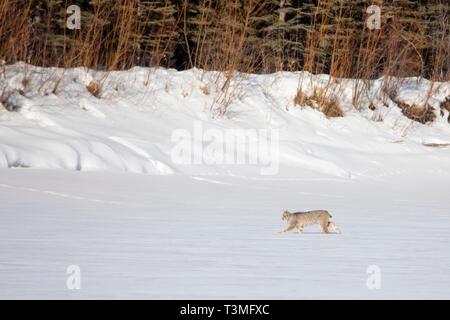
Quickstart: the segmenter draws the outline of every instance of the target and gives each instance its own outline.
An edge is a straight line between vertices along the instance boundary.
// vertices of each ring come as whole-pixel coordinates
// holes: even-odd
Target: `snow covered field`
[[[12,112],[0,107],[0,298],[237,298],[291,299],[310,298],[450,298],[450,204],[447,199],[450,181],[450,130],[447,110],[432,124],[425,125],[406,119],[393,101],[386,100],[387,108],[378,97],[381,83],[375,81],[361,111],[354,110],[350,103],[353,81],[341,80],[346,86],[338,95],[346,117],[329,119],[313,109],[294,107],[293,102],[300,73],[283,73],[262,76],[250,75],[235,83],[237,95],[222,119],[212,116],[219,94],[207,79],[215,74],[195,70],[185,71],[136,69],[108,74],[97,99],[85,89],[93,78],[102,78],[101,74],[82,70],[41,69],[21,64],[5,67],[0,79],[3,101]],[[269,145],[270,161],[254,163],[207,163],[207,138],[200,136],[203,155],[199,163],[179,163],[173,160],[177,138],[187,133],[192,144],[197,144],[199,127],[203,134],[226,134],[234,131],[275,133]],[[322,234],[317,226],[307,227],[305,234],[278,235],[285,226],[280,215],[285,210],[328,209],[344,234]],[[450,93],[450,83],[434,84],[432,97],[426,98],[431,85],[427,80],[406,79],[399,88],[398,98],[409,103],[427,102],[436,109]],[[66,268],[71,265],[79,266],[81,271],[81,290],[68,290]],[[368,266],[377,266],[381,273],[381,289],[370,290],[366,284]],[[258,137],[239,144],[249,158],[261,146]],[[327,81],[326,76],[307,76],[303,84],[305,92]],[[373,111],[367,107],[368,103],[379,104]],[[263,168],[276,168],[264,174]]]
[[[320,177],[288,180],[218,177],[202,180],[183,175],[159,176],[14,169],[1,171],[0,198],[1,203],[0,216],[1,233],[0,250],[0,297],[5,298],[248,298],[282,299],[325,298],[450,298],[450,233],[450,205],[447,200],[449,175],[430,181],[404,175],[392,176],[389,182],[373,179],[354,181],[340,178]],[[324,235],[314,226],[306,229],[304,234],[293,233],[283,236],[276,233],[282,229],[281,211],[286,208],[311,208],[327,207],[343,231],[342,235]],[[66,267],[77,264],[81,269],[81,290],[66,289]],[[368,265],[378,265],[381,271],[381,290],[369,290],[366,286]]]

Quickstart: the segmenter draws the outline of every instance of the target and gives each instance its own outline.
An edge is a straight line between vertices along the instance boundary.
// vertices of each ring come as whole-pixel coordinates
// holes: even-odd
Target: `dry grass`
[[[440,109],[443,110],[448,110],[446,111],[450,112],[450,96],[448,96],[440,105]]]
[[[92,80],[86,87],[87,90],[94,96],[98,98],[100,97],[102,86],[100,82],[96,80]]]
[[[300,89],[298,89],[296,94],[294,97],[294,104],[300,106],[308,106],[312,107],[313,105],[313,100]]]
[[[450,124],[450,96],[448,96],[440,105],[441,112],[441,116],[444,116],[444,110],[447,110],[449,114],[447,119]]]
[[[396,104],[401,110],[403,115],[414,121],[424,124],[432,122],[436,119],[436,110],[426,102],[422,105],[408,104],[398,99],[398,88],[400,87],[402,79],[385,78],[383,80],[382,89],[385,99],[385,106],[388,106],[386,99],[390,100]],[[429,97],[431,94],[431,89],[427,96]]]
[[[420,123],[425,124],[432,122],[436,119],[435,109],[428,104],[424,105],[410,105],[401,101],[395,100],[394,101],[398,106],[401,110],[404,115],[410,119]]]
[[[326,90],[322,89],[315,88],[312,95],[308,96],[299,89],[296,94],[294,98],[294,104],[301,107],[306,106],[310,107],[321,112],[328,118],[339,117],[343,117],[344,114],[341,108],[337,97],[333,95],[326,92]]]

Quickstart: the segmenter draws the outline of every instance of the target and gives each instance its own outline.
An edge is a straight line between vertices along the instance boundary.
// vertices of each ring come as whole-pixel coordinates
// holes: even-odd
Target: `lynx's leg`
[[[334,222],[331,221],[327,224],[333,228],[333,229],[337,234],[341,234],[342,233],[340,229],[338,228]]]
[[[300,233],[301,232],[303,235],[304,231],[304,226],[302,225],[297,227]]]
[[[293,230],[293,228],[294,230],[296,226],[294,225],[289,225],[286,229],[280,232],[280,234],[285,234]]]
[[[322,231],[327,234],[329,233],[328,227],[326,226],[328,226],[328,222],[321,224]]]

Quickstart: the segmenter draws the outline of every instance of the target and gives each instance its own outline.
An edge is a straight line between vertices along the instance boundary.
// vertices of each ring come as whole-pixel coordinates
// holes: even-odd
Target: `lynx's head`
[[[282,215],[282,219],[283,221],[288,219],[290,215],[290,212],[287,210],[285,210]]]

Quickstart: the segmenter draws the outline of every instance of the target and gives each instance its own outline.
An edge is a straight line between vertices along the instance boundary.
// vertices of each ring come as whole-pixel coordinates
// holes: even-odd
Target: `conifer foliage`
[[[308,70],[314,73],[326,73],[339,77],[375,78],[383,75],[406,76],[423,76],[437,80],[450,80],[450,44],[449,5],[446,0],[371,0],[126,0],[3,0],[0,4],[0,59],[8,63],[22,61],[36,65],[69,67],[82,66],[107,70],[125,69],[134,66],[160,66],[184,69],[195,67],[211,70],[265,73],[284,71]],[[81,29],[67,29],[66,24],[69,14],[66,8],[75,4],[81,9]],[[371,4],[380,7],[380,28],[372,29],[367,26],[369,15],[367,9]]]

